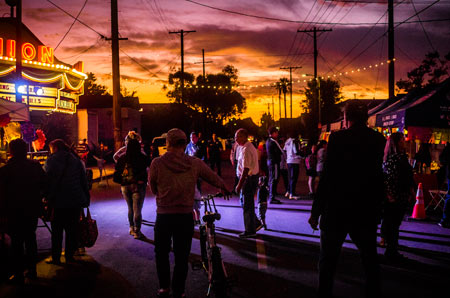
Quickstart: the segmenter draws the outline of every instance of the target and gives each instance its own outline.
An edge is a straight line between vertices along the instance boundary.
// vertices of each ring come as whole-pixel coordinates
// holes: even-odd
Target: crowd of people
[[[200,196],[203,182],[221,189],[226,199],[233,193],[238,194],[243,212],[244,229],[239,238],[253,238],[261,228],[267,229],[266,214],[268,204],[281,204],[277,190],[280,177],[285,177],[285,197],[292,200],[298,199],[297,186],[301,163],[305,164],[310,197],[313,201],[309,223],[314,230],[320,228],[319,297],[331,297],[335,272],[341,248],[348,234],[360,251],[366,278],[367,297],[380,297],[380,274],[377,251],[377,227],[381,223],[381,245],[386,246],[385,257],[394,263],[405,259],[398,251],[399,228],[409,203],[413,200],[415,187],[413,171],[406,154],[403,133],[394,133],[386,140],[383,135],[367,127],[367,107],[357,102],[349,102],[344,111],[345,129],[331,134],[329,142],[323,141],[304,148],[295,134],[289,133],[287,139],[280,138],[278,128],[269,127],[267,140],[257,146],[250,142],[248,131],[242,128],[236,131],[230,157],[236,177],[233,187],[227,185],[221,177],[221,158],[223,147],[214,133],[209,141],[203,140],[193,131],[188,138],[182,130],[175,128],[168,131],[166,139],[167,151],[163,156],[148,156],[142,148],[140,135],[133,131],[126,136],[124,146],[114,154],[115,168],[114,181],[120,185],[121,192],[128,207],[129,234],[138,240],[145,237],[141,231],[143,206],[148,184],[156,199],[156,219],[154,237],[156,265],[160,288],[157,293],[158,297],[169,297],[171,290],[174,297],[185,297],[185,282],[188,270],[188,263],[195,223],[192,210],[197,209],[194,198]],[[49,144],[51,154],[43,167],[37,162],[27,159],[27,144],[21,138],[11,142],[9,148],[11,157],[6,166],[0,168],[0,222],[12,239],[14,281],[22,285],[25,277],[36,278],[37,247],[36,225],[45,201],[51,208],[52,248],[47,263],[61,265],[63,233],[65,233],[65,262],[73,262],[78,247],[78,223],[81,209],[90,205],[90,196],[84,163],[64,141],[57,139]],[[450,164],[450,147],[447,146],[441,156],[441,163],[447,168]],[[440,226],[449,227],[448,198]],[[171,280],[169,254],[172,249],[175,255],[175,266]],[[255,211],[255,195],[258,203],[258,216]]]

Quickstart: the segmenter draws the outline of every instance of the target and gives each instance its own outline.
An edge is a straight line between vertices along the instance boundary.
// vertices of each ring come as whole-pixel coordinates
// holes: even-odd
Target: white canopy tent
[[[12,122],[25,121],[30,121],[30,117],[29,110],[27,105],[23,103],[19,103],[6,100],[0,98],[0,115],[8,114],[11,119]]]

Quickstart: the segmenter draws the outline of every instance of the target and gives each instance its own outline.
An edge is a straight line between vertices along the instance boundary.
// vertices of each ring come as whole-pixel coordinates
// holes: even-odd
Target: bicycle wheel
[[[216,298],[226,298],[228,289],[227,280],[227,276],[225,271],[223,262],[221,257],[220,248],[218,247],[213,247],[212,250],[211,260],[212,270],[213,268],[212,275],[212,286],[214,294]]]
[[[199,238],[200,242],[201,256],[201,260],[205,269],[208,269],[208,261],[207,246],[207,242],[206,227],[203,225],[202,224],[199,228],[200,236]]]

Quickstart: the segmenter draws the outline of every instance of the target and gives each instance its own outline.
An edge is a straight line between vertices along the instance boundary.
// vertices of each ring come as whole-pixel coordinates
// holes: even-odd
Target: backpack
[[[317,159],[315,155],[316,154],[311,154],[307,156],[305,161],[306,169],[309,170],[313,169],[315,170],[317,163]]]
[[[128,185],[131,184],[136,183],[136,179],[135,178],[133,169],[131,164],[127,162],[124,167],[123,171],[122,172],[122,184]]]

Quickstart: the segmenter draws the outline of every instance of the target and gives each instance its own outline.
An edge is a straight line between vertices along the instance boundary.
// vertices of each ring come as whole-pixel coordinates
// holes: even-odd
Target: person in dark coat
[[[269,174],[269,187],[270,191],[269,196],[270,203],[275,204],[281,204],[280,200],[276,199],[278,182],[280,177],[280,165],[283,153],[282,149],[277,140],[279,133],[278,129],[276,127],[272,127],[268,129],[269,137],[266,142],[267,159],[267,163]]]
[[[51,155],[46,162],[44,168],[47,173],[49,181],[49,189],[47,198],[51,207],[53,208],[53,217],[51,221],[52,233],[52,258],[47,260],[48,263],[59,264],[62,251],[63,232],[65,232],[65,258],[66,262],[70,262],[74,260],[74,254],[78,247],[78,222],[82,208],[89,206],[90,201],[90,197],[88,184],[83,163],[71,152],[67,144],[62,139],[56,139],[49,144]]]
[[[221,160],[222,144],[217,138],[216,134],[214,132],[211,139],[207,142],[207,156],[211,169],[213,169],[217,168],[217,173],[220,177],[221,175]]]
[[[46,186],[46,175],[42,167],[38,162],[27,159],[27,150],[28,146],[24,140],[17,139],[10,142],[9,147],[11,157],[5,166],[0,168],[0,217],[6,218],[7,226],[7,232],[11,238],[13,257],[12,263],[14,267],[14,281],[20,283],[24,283],[24,269],[29,271],[25,274],[30,278],[37,278],[36,266],[37,258],[37,252],[36,231],[38,219],[42,210],[42,200]]]
[[[385,197],[382,166],[385,141],[383,135],[367,127],[368,114],[366,105],[358,101],[349,101],[344,110],[344,119],[347,129],[335,132],[330,135],[324,167],[313,204],[309,222],[312,228],[317,229],[320,216],[321,242],[319,264],[319,297],[332,297],[332,290],[336,268],[342,245],[348,233],[359,250],[366,276],[366,297],[380,297],[379,263],[377,257],[377,226],[380,222],[381,204]]]
[[[400,261],[405,257],[398,252],[398,245],[399,229],[406,211],[408,203],[414,198],[414,189],[415,185],[413,171],[412,167],[409,163],[405,148],[404,137],[402,133],[396,132],[391,135],[386,143],[383,166],[384,178],[386,190],[386,201],[383,210],[383,221],[381,227],[381,237],[385,239],[386,247],[385,255],[387,259],[393,262]]]

